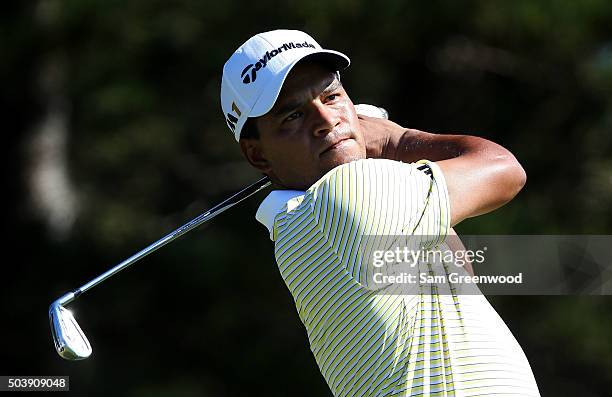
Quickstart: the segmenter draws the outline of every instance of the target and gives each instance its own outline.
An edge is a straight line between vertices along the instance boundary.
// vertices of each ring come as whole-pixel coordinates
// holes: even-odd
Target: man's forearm
[[[438,135],[412,129],[407,129],[391,121],[364,117],[360,115],[366,139],[368,158],[384,158],[411,163],[423,159],[438,161],[456,157],[464,153],[469,147],[460,135]]]
[[[444,174],[447,184],[451,201],[452,226],[465,219],[489,212],[507,203],[522,189],[526,180],[525,172],[514,156],[502,146],[483,138],[466,135],[434,134],[421,131],[403,128],[396,124],[387,120],[364,119],[362,124],[365,130],[368,157],[386,158],[410,163],[421,159],[425,159],[437,162]]]
[[[360,115],[365,131],[368,158],[384,158],[411,163],[423,159],[434,161],[446,160],[472,153],[494,157],[510,154],[505,148],[495,143],[482,138],[466,135],[435,134],[413,129],[407,129],[391,121],[371,118],[364,118]]]
[[[412,129],[405,129],[401,134],[397,133],[390,136],[382,157],[390,159],[411,163],[422,159],[426,159],[432,161],[439,161],[446,160],[473,153],[487,154],[493,156],[507,153],[506,149],[492,142],[477,137],[465,135],[434,134]]]

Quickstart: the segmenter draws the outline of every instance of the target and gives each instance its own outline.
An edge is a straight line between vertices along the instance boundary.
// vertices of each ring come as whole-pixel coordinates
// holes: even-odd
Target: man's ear
[[[271,171],[270,163],[265,156],[261,147],[261,143],[259,139],[241,138],[239,142],[243,154],[249,163],[254,167],[267,174]]]

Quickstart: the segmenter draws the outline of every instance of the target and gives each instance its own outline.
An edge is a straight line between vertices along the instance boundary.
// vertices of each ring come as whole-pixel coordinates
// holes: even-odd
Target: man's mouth
[[[333,144],[328,147],[320,153],[320,157],[321,156],[331,151],[339,149],[342,146],[348,143],[348,141],[353,138],[347,137],[340,139]]]

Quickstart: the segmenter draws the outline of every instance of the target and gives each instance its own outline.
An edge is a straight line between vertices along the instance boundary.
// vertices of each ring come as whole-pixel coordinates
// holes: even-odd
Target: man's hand
[[[368,158],[386,158],[390,159],[395,157],[395,152],[390,141],[394,137],[402,134],[407,130],[390,120],[358,114],[359,119],[365,139],[367,155]],[[422,159],[418,158],[407,162],[412,162]],[[389,153],[390,149],[394,153]]]
[[[484,214],[500,207],[510,201],[522,188],[526,181],[525,171],[513,155],[508,150],[493,142],[479,137],[464,135],[434,134],[412,129],[406,129],[388,120],[359,116],[366,142],[367,156],[373,158],[386,158],[410,163],[423,159],[437,162],[444,174],[448,188],[451,208],[451,225],[455,225],[467,218]]]

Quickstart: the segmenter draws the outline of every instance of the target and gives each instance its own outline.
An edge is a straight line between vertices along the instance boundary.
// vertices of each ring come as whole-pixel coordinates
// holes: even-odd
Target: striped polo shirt
[[[306,191],[273,191],[262,203],[255,217],[267,227],[274,242],[275,255],[281,275],[294,299],[298,314],[307,331],[311,350],[322,373],[334,396],[540,396],[529,364],[520,346],[501,318],[483,295],[438,294],[433,291],[410,293],[389,293],[386,286],[372,282],[372,266],[366,252],[372,249],[372,236],[377,236],[376,244],[384,244],[385,236],[423,236],[419,243],[429,247],[442,245],[450,229],[450,209],[447,189],[443,174],[435,163],[426,161],[410,164],[381,159],[364,159],[338,166],[329,172]]]

